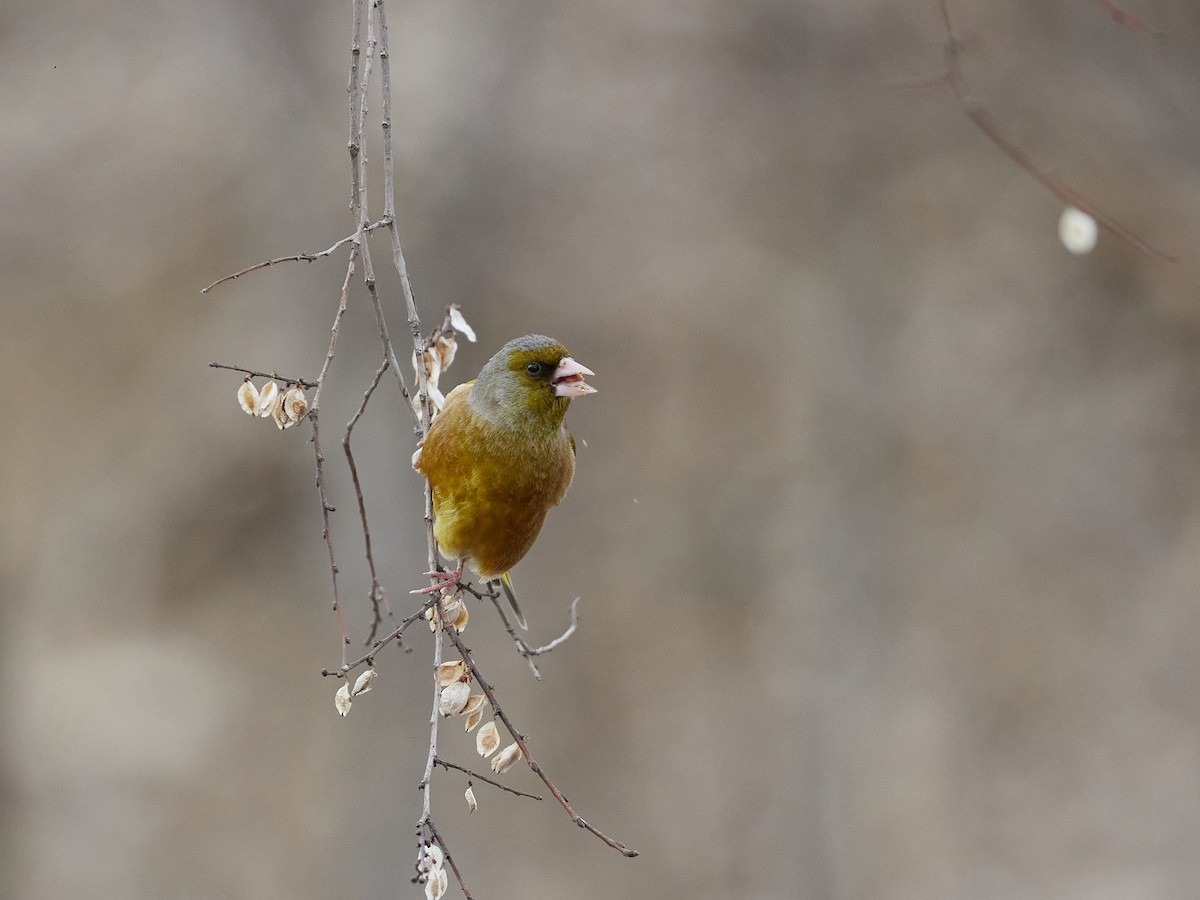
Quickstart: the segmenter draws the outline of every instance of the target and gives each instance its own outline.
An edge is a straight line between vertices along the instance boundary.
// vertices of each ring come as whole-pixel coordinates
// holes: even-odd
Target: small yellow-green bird
[[[458,561],[456,571],[435,573],[441,583],[429,591],[459,584],[467,564],[485,581],[500,580],[520,627],[527,627],[513,592],[509,571],[525,556],[539,534],[548,511],[560,502],[574,479],[575,443],[562,423],[572,398],[596,392],[583,378],[595,373],[573,360],[562,343],[541,335],[529,335],[507,342],[485,365],[475,380],[459,385],[447,396],[441,413],[435,418],[412,464],[433,486],[434,533],[443,554]]]

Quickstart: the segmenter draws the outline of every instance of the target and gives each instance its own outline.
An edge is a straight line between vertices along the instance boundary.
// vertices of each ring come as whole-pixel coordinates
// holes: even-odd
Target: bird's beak
[[[557,366],[552,381],[554,388],[555,395],[561,397],[577,397],[596,392],[595,388],[585,383],[583,379],[585,375],[596,374],[586,367],[581,365],[569,357],[564,357]]]

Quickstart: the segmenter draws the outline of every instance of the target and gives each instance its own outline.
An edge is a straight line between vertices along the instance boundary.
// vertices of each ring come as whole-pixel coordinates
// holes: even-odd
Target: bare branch
[[[419,786],[423,793],[422,812],[417,827],[431,819],[431,795],[430,784],[437,755],[438,729],[440,718],[440,702],[442,691],[442,686],[436,674],[443,660],[443,622],[439,603],[435,603],[433,609],[434,637],[435,641],[434,654],[434,686],[430,725],[430,741],[425,770]]]
[[[441,336],[453,336],[456,306],[447,306],[444,321],[429,335],[423,335],[396,223],[390,73],[385,0],[352,0],[353,33],[347,89],[350,115],[348,149],[351,166],[351,209],[356,230],[320,253],[300,253],[263,261],[231,274],[204,288],[202,293],[247,274],[287,261],[316,261],[350,245],[345,272],[321,370],[315,381],[282,378],[278,375],[214,362],[212,367],[239,371],[249,377],[268,377],[315,390],[309,412],[316,469],[315,478],[330,569],[333,606],[340,630],[341,664],[335,669],[323,669],[321,675],[343,678],[364,665],[373,665],[376,655],[390,643],[402,644],[404,631],[430,614],[432,622],[434,672],[443,664],[447,634],[528,763],[575,823],[628,857],[637,853],[599,831],[577,814],[530,754],[526,741],[496,702],[496,696],[456,630],[446,624],[440,589],[384,637],[376,639],[383,620],[381,609],[394,618],[378,575],[362,483],[350,442],[355,428],[366,413],[367,406],[389,368],[405,401],[412,400],[388,328],[384,302],[377,287],[369,239],[375,228],[388,228],[393,263],[399,276],[416,368],[416,404],[407,402],[419,440],[427,433],[432,414],[428,373],[421,363],[426,349],[435,346]],[[345,429],[342,445],[354,487],[371,584],[372,621],[363,656],[348,659],[349,631],[340,598],[339,573],[332,533],[332,514],[320,428],[324,390],[336,351],[340,329],[348,308],[350,287],[359,266],[379,333],[383,357]],[[467,898],[472,899],[459,870],[432,818],[432,777],[436,766],[455,770],[514,795],[541,801],[542,797],[516,789],[438,756],[442,687],[435,676],[430,715],[428,755],[419,787],[424,794],[416,831],[421,841],[418,881],[434,862],[426,851],[436,843]],[[384,188],[384,215],[379,221],[369,222],[365,131],[370,81],[377,56],[381,72]],[[577,630],[577,597],[571,605],[571,622],[563,634],[541,647],[532,647],[516,634],[501,610],[501,619],[536,677],[541,677],[532,659],[562,644]],[[424,487],[424,515],[429,573],[439,572],[439,557],[434,528],[432,488],[426,479]],[[486,594],[466,584],[470,593],[496,601],[498,594],[490,586]],[[431,575],[431,586],[437,587],[441,580]]]
[[[1097,0],[1102,9],[1116,22],[1124,27],[1156,37],[1162,37],[1164,32],[1119,6],[1111,0]]]
[[[1145,253],[1167,262],[1176,262],[1175,257],[1151,244],[1115,218],[1099,209],[1094,202],[1040,168],[1025,151],[1008,136],[999,123],[970,91],[963,75],[960,60],[961,43],[953,28],[947,0],[939,0],[940,10],[946,33],[944,52],[947,82],[952,89],[963,111],[989,139],[1064,205],[1073,206],[1089,214],[1102,226],[1118,237]]]
[[[311,262],[331,255],[339,249],[355,239],[355,235],[350,235],[338,241],[325,250],[315,253],[300,253],[266,260],[255,264],[231,274],[224,276],[201,290],[201,294],[207,294],[214,288],[226,282],[237,279],[245,275],[283,262],[296,261]],[[369,225],[366,230],[370,232],[385,224],[382,220]]]
[[[364,394],[361,402],[352,419],[348,422],[343,440],[343,448],[351,474],[363,532],[366,558],[371,579],[371,586],[369,595],[372,605],[372,622],[365,644],[369,646],[373,643],[383,619],[381,607],[385,610],[388,617],[392,617],[392,612],[378,577],[373,554],[371,536],[358,470],[350,445],[351,436],[353,429],[364,413],[369,400],[379,384],[384,371],[390,366],[385,358]]]
[[[262,377],[284,382],[290,384],[297,384],[305,388],[312,388],[317,387],[317,383],[303,379],[286,377],[274,372],[268,373],[249,369],[238,366],[224,364],[216,362],[211,362],[208,367],[237,371],[253,377]]]
[[[582,818],[571,806],[560,790],[556,787],[530,753],[524,736],[515,727],[498,703],[494,689],[483,677],[469,649],[462,640],[460,635],[452,628],[445,628],[445,632],[448,636],[471,672],[472,676],[486,695],[494,713],[503,724],[518,746],[531,769],[543,782],[559,802],[575,824],[593,834],[609,846],[617,850],[627,857],[637,857],[638,852],[629,848],[624,844],[608,836]]]
[[[349,642],[349,637],[338,589],[338,573],[330,525],[330,513],[335,510],[328,499],[324,475],[324,457],[321,450],[319,427],[319,409],[322,390],[334,355],[340,326],[347,307],[349,286],[355,269],[355,259],[357,248],[351,250],[337,310],[332,327],[325,360],[318,378],[312,404],[308,413],[312,426],[312,440],[316,462],[316,484],[322,512],[323,536],[326,543],[330,565],[333,597],[332,604],[338,620],[341,637],[342,666],[346,666],[346,649]]]
[[[515,795],[541,801],[543,798],[537,795],[527,793],[517,790],[492,779],[457,764],[449,762],[439,758],[434,759],[435,765],[439,765],[447,769],[454,769],[465,773],[472,778],[480,780]]]
[[[456,864],[444,839],[438,831],[432,819],[425,819],[424,826],[431,839],[441,847],[446,860],[449,864],[464,895],[465,900],[473,900],[472,896],[464,881],[460,871]],[[418,827],[418,835],[422,829]]]
[[[363,665],[373,665],[375,658],[380,650],[394,641],[400,642],[405,631],[413,624],[424,619],[426,612],[436,600],[431,599],[421,609],[403,620],[398,627],[384,637],[373,643],[370,651],[355,660],[343,663],[338,669],[322,669],[321,676],[334,676],[338,678],[345,678],[353,671]]]
[[[581,599],[577,597],[571,602],[570,613],[570,623],[568,627],[562,634],[545,645],[535,648],[530,648],[525,642],[521,641],[525,655],[534,656],[549,652],[566,641],[576,631],[578,622],[577,617],[577,607]]]
[[[416,309],[415,301],[395,219],[395,190],[393,149],[391,129],[391,94],[390,57],[387,40],[387,24],[385,0],[375,0],[380,29],[380,57],[382,88],[382,112],[384,188],[384,211],[383,220],[387,225],[392,247],[394,265],[400,278],[402,292],[405,302],[414,351],[419,360],[424,348],[420,319]],[[418,366],[418,397],[421,402],[422,412],[419,435],[422,439],[428,428],[431,416],[424,366]],[[431,558],[431,571],[436,568],[436,549],[431,526],[429,532],[429,546]],[[431,505],[427,510],[427,520],[431,522]]]
[[[540,672],[532,658],[552,650],[566,641],[577,630],[577,606],[581,598],[577,597],[573,600],[570,609],[571,621],[564,633],[544,646],[532,648],[516,630],[510,621],[504,607],[499,601],[499,594],[489,586],[489,593],[479,593],[468,584],[463,587],[477,597],[491,600],[507,632],[521,654],[526,660],[535,679],[540,680]]]

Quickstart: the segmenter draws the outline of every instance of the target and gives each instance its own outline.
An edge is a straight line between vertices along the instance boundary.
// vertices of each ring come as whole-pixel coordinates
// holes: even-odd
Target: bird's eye
[[[529,362],[526,366],[526,371],[530,374],[535,376],[540,374],[542,370],[541,364],[537,362]]]

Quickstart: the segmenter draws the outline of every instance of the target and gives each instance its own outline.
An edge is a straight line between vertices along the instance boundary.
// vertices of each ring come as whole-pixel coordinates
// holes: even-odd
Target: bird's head
[[[583,380],[585,375],[595,375],[592,371],[573,360],[564,346],[554,339],[540,335],[528,335],[506,343],[482,369],[472,390],[472,396],[487,406],[490,412],[514,422],[531,416],[556,427],[561,423],[572,398],[597,391]]]

